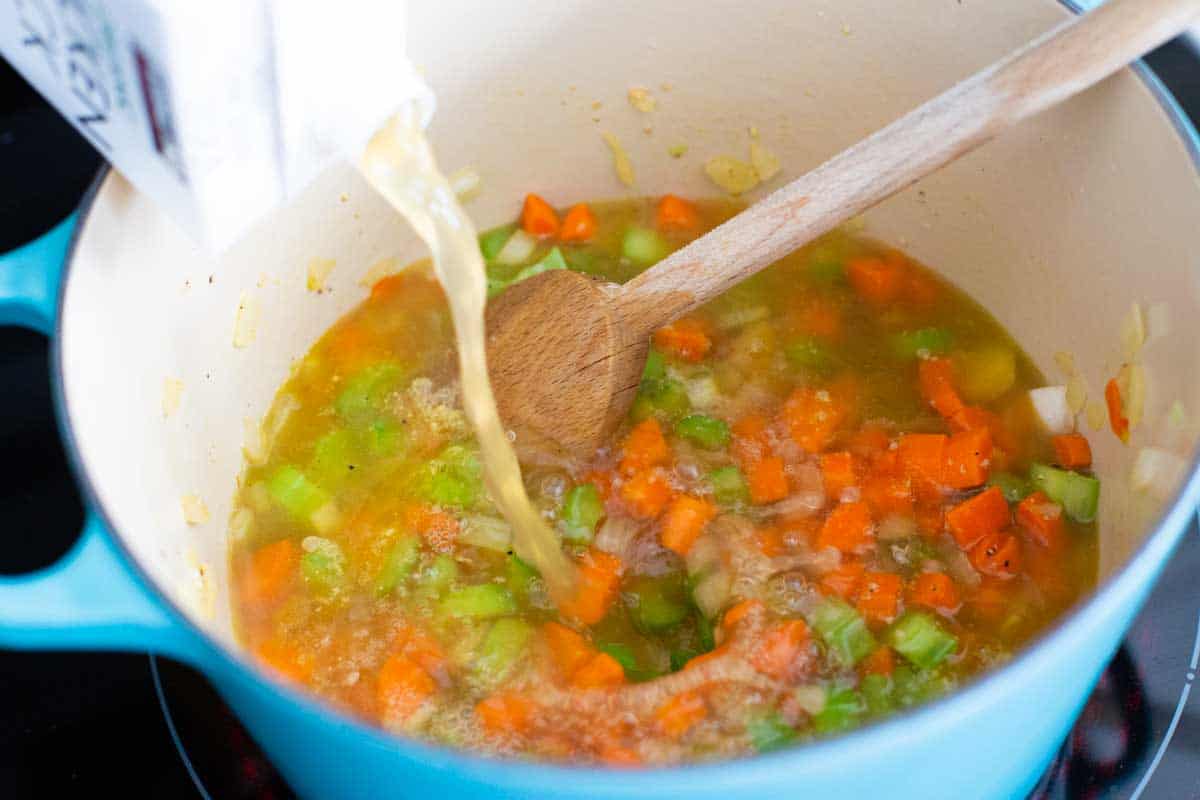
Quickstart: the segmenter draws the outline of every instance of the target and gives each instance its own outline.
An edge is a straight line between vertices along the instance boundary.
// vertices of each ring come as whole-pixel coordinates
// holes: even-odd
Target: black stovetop
[[[0,653],[0,798],[88,796],[134,798],[287,798],[292,794],[205,680],[187,667],[143,654],[71,653]],[[1192,527],[1049,772],[1042,779],[1034,796],[1046,800],[1087,799],[1172,800],[1200,797],[1200,700],[1189,700],[1200,646],[1200,595],[1194,585],[1200,571],[1200,533]],[[71,546],[83,515],[79,498],[72,483],[50,409],[47,344],[41,336],[11,328],[0,328],[0,518],[4,523],[0,574],[16,574],[48,565]],[[101,161],[87,145],[0,59],[0,253],[35,238],[75,208]],[[1200,59],[1190,46],[1176,41],[1147,59],[1195,120],[1200,121]]]

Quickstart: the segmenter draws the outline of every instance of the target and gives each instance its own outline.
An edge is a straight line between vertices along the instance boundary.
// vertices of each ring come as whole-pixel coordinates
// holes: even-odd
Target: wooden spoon
[[[605,285],[568,270],[546,272],[513,286],[489,303],[487,319],[490,374],[504,421],[519,434],[518,443],[539,449],[553,444],[570,453],[588,455],[616,428],[636,394],[651,332],[708,302],[747,277],[978,146],[1010,126],[1082,91],[1184,30],[1200,13],[1200,0],[1111,0],[1093,12],[1067,21],[1017,51],[948,90],[682,248],[623,286]]]

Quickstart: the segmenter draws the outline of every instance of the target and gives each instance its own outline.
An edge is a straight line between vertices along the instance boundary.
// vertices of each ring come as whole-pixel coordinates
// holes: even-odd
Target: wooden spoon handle
[[[1069,20],[909,113],[686,246],[624,286],[614,302],[632,342],[710,300],[775,261],[983,143],[1002,130],[1082,91],[1184,30],[1200,13],[1200,0],[1112,0],[1087,15]]]

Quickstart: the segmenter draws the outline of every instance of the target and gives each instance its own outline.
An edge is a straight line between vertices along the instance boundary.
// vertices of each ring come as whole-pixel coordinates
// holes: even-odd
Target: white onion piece
[[[697,605],[707,618],[713,618],[724,606],[729,597],[731,582],[729,574],[723,569],[718,569],[709,574],[697,584],[693,592],[693,597]]]
[[[1131,483],[1135,490],[1148,491],[1161,499],[1167,499],[1177,486],[1186,467],[1185,461],[1174,453],[1157,447],[1144,447],[1137,454],[1132,468]]]
[[[480,514],[465,515],[458,539],[461,542],[482,548],[506,553],[511,546],[512,536],[512,528],[505,520]]]
[[[877,530],[877,538],[881,540],[894,540],[903,539],[913,536],[917,531],[917,525],[914,517],[898,514],[890,514],[880,521]]]
[[[495,257],[495,263],[507,266],[515,266],[523,264],[531,257],[537,246],[537,240],[522,229],[517,229],[505,243]]]
[[[1067,397],[1066,387],[1061,385],[1034,389],[1029,392],[1030,399],[1039,418],[1046,429],[1053,434],[1063,434],[1072,432],[1074,428],[1074,417],[1071,412]]]

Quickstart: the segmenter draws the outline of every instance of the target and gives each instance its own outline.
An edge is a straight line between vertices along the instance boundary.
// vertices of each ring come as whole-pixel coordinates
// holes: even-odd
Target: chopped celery
[[[753,746],[759,753],[763,753],[778,749],[792,743],[797,737],[796,731],[784,722],[778,712],[773,711],[747,723],[746,729]]]
[[[999,487],[1009,503],[1017,503],[1031,493],[1033,489],[1028,480],[1007,472],[997,472],[990,475],[987,482],[989,486]]]
[[[915,669],[901,662],[896,667],[892,677],[893,685],[893,697],[897,705],[905,707],[920,703],[943,694],[953,687],[955,681],[938,670],[925,670]]]
[[[812,282],[828,286],[843,283],[845,279],[845,269],[843,263],[828,255],[814,256],[809,261],[805,269],[806,275]]]
[[[793,368],[810,370],[819,373],[826,373],[833,368],[835,361],[834,357],[827,346],[818,339],[811,337],[803,337],[792,340],[784,348],[784,355],[788,362]]]
[[[517,610],[517,605],[511,593],[504,586],[493,583],[466,586],[451,592],[441,601],[440,608],[443,613],[452,616],[484,619],[514,614]]]
[[[684,385],[678,381],[671,379],[643,381],[641,385],[631,413],[634,419],[639,421],[651,416],[656,416],[672,422],[686,415],[690,409],[690,402]]]
[[[486,261],[493,261],[516,229],[516,225],[507,225],[487,231],[479,236],[479,241],[481,253]]]
[[[895,703],[893,696],[894,686],[891,676],[879,674],[872,674],[864,676],[860,684],[860,691],[871,714],[878,715],[885,714],[894,709]]]
[[[671,249],[669,243],[659,234],[655,230],[632,226],[626,230],[622,243],[622,255],[630,261],[639,266],[648,266],[657,262],[669,254]]]
[[[864,619],[856,610],[841,600],[834,598],[824,598],[813,610],[809,616],[808,622],[839,661],[846,666],[852,666],[876,649],[877,644]]]
[[[713,470],[708,475],[708,481],[712,488],[715,500],[722,506],[738,506],[749,502],[749,489],[745,479],[738,467],[730,465]]]
[[[916,666],[923,669],[929,669],[938,665],[958,647],[958,639],[943,629],[941,625],[928,613],[916,611],[908,611],[891,626],[886,635],[888,643],[899,653]]]
[[[315,444],[309,472],[318,484],[328,487],[335,487],[345,480],[354,468],[358,459],[354,456],[355,444],[355,436],[350,430],[343,428],[335,428],[322,436]]]
[[[841,686],[833,686],[828,689],[823,709],[812,718],[813,726],[816,733],[827,734],[843,731],[856,726],[867,709],[867,703],[859,692],[852,688]]]
[[[434,594],[442,592],[458,578],[458,566],[456,561],[450,556],[440,553],[419,576],[419,580],[421,588]]]
[[[474,452],[463,445],[453,445],[446,448],[433,460],[429,463],[425,492],[429,500],[435,504],[463,508],[473,507],[483,489],[480,466]]]
[[[276,470],[266,483],[267,490],[271,497],[295,519],[306,522],[310,521],[312,514],[330,501],[330,495],[310,481],[300,470],[293,466],[287,465]]]
[[[564,538],[569,541],[584,543],[591,542],[598,524],[605,514],[604,507],[595,484],[588,483],[575,486],[566,493],[561,514]]]
[[[569,247],[564,254],[569,269],[581,273],[606,277],[605,272],[607,268],[611,266],[611,262],[592,250]]]
[[[1097,514],[1100,489],[1100,483],[1098,479],[1075,472],[1036,463],[1030,466],[1030,478],[1032,483],[1052,500],[1062,505],[1066,515],[1076,522],[1087,523],[1093,522]]]
[[[398,538],[387,558],[375,581],[375,594],[381,597],[391,594],[404,579],[411,573],[419,558],[421,538],[417,535],[412,533],[405,533]]]
[[[352,426],[361,426],[374,421],[383,410],[388,394],[399,385],[406,375],[406,369],[394,361],[382,361],[363,368],[350,379],[335,400],[335,409],[339,417]]]
[[[684,668],[691,659],[701,654],[699,651],[688,649],[679,649],[670,651],[669,658],[670,672],[676,672]]]
[[[597,649],[613,657],[620,665],[629,679],[636,682],[646,681],[661,676],[657,670],[642,668],[633,650],[628,644],[614,642],[597,644]]]
[[[510,283],[506,280],[498,277],[488,276],[486,280],[487,284],[487,294],[488,300],[499,294],[507,288]]]
[[[516,617],[503,617],[492,624],[479,648],[477,655],[472,665],[474,671],[489,687],[498,684],[508,677],[513,668],[524,652],[534,632],[530,624]]]
[[[303,540],[303,546],[306,551],[300,559],[301,572],[305,581],[319,591],[326,593],[336,590],[341,584],[344,574],[345,557],[336,542],[313,536]]]
[[[518,557],[514,555],[509,555],[506,564],[506,584],[509,590],[516,599],[523,603],[527,602],[529,593],[533,583],[539,576],[536,570]]]
[[[698,414],[693,414],[680,419],[675,426],[676,435],[694,442],[705,449],[716,450],[726,447],[730,440],[730,431],[728,426],[724,421],[709,416]]]
[[[910,358],[927,357],[931,355],[940,355],[948,352],[953,342],[953,335],[946,329],[930,327],[898,333],[893,339],[893,348],[896,354],[903,358]]]
[[[643,370],[642,377],[642,381],[656,381],[665,379],[667,376],[665,359],[662,353],[656,350],[652,349],[648,353],[646,363]]]
[[[402,449],[404,441],[404,435],[400,428],[390,421],[383,419],[378,419],[369,424],[364,433],[367,448],[373,455],[384,457],[395,455]]]
[[[679,580],[669,575],[655,578],[643,577],[634,579],[623,593],[635,626],[648,633],[656,633],[665,631],[675,627],[688,617],[690,610],[685,585]]]
[[[508,284],[512,285],[546,271],[567,269],[568,266],[560,250],[556,247],[550,250],[543,258],[534,264],[521,269]]]

